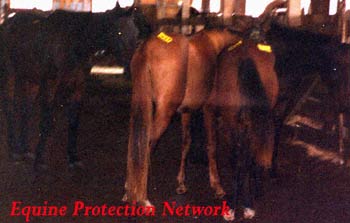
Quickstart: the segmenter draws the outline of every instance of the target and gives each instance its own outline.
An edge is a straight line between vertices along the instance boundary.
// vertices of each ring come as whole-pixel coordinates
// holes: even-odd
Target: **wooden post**
[[[163,19],[165,17],[166,5],[165,0],[157,0],[157,19],[160,20],[158,19]]]
[[[188,20],[190,16],[190,11],[191,1],[189,0],[183,0],[182,3],[182,7],[181,24],[181,33],[186,34],[190,34],[190,26],[187,24],[183,24],[183,21],[188,21]]]
[[[338,145],[339,153],[343,160],[345,165],[348,165],[347,160],[346,154],[344,146],[344,140],[346,136],[345,134],[344,121],[345,117],[345,113],[341,112],[338,115]],[[344,0],[342,1],[338,1],[338,13],[340,14],[339,18],[341,19],[341,36],[342,34],[341,41],[343,43],[347,43],[348,33],[348,24],[349,14],[345,11],[346,7],[346,1]]]
[[[328,15],[330,2],[329,0],[311,0],[311,8],[312,14],[317,15]]]
[[[4,0],[1,0],[0,3],[0,23],[1,25],[4,21],[5,12],[4,7],[5,3]]]
[[[350,10],[346,10],[346,1],[344,0],[341,3],[340,8],[338,8],[339,12],[340,26],[341,38],[341,42],[344,43],[350,44],[349,30],[348,29],[350,21]],[[349,2],[350,4],[350,1]]]
[[[246,0],[235,0],[234,3],[234,10],[233,12],[237,15],[245,15]]]
[[[222,5],[223,11],[224,25],[232,25],[232,15],[234,8],[234,1],[230,0],[224,0]]]
[[[292,0],[288,1],[288,22],[290,26],[300,26],[301,24],[301,1],[299,0]]]
[[[208,12],[211,10],[209,8],[210,4],[210,0],[202,0],[202,6],[203,12]]]

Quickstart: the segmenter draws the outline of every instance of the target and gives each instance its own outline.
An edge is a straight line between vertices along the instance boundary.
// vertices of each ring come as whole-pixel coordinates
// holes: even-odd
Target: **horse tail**
[[[150,138],[152,122],[153,105],[152,104],[152,91],[150,70],[147,64],[147,60],[144,50],[139,49],[134,55],[131,64],[131,71],[133,87],[132,94],[131,111],[128,148],[127,163],[127,174],[126,185],[127,199],[130,201],[143,201],[147,200],[147,179],[150,160]]]
[[[249,140],[249,147],[251,152],[254,157],[257,164],[266,168],[270,168],[272,162],[274,131],[273,117],[271,111],[269,101],[259,74],[257,70],[256,65],[253,59],[247,58],[240,63],[239,71],[240,93],[245,97],[245,102],[242,106],[242,113],[244,113],[245,117],[243,121]]]

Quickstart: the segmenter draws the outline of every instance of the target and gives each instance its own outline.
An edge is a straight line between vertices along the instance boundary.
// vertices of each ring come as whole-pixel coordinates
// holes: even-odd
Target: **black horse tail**
[[[254,60],[250,58],[246,58],[240,65],[239,70],[240,91],[245,99],[245,103],[242,107],[241,114],[241,125],[243,126],[246,136],[249,140],[248,144],[252,155],[254,157],[257,164],[266,168],[271,168],[274,139],[274,129],[273,116],[270,107],[270,103],[269,101],[255,64]]]
[[[131,111],[129,135],[127,163],[126,195],[128,201],[147,201],[147,179],[150,160],[150,140],[152,121],[153,106],[152,103],[152,88],[151,83],[150,70],[147,66],[146,57],[140,48],[134,55],[131,64],[131,71],[133,87],[132,94]]]

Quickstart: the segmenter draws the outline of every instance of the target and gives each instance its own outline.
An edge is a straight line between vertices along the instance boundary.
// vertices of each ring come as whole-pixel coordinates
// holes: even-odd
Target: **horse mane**
[[[134,7],[133,10],[134,20],[136,25],[140,31],[139,37],[142,41],[143,40],[147,38],[155,31],[152,26],[150,22],[147,17],[143,14],[141,9],[137,7]]]

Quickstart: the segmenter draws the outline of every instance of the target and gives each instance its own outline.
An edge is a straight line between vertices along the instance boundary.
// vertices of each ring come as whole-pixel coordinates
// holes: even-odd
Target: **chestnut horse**
[[[239,38],[226,29],[213,29],[199,32],[190,37],[178,34],[169,34],[161,33],[147,40],[134,54],[131,64],[131,71],[133,87],[132,94],[129,144],[128,148],[126,190],[124,200],[135,201],[150,205],[147,195],[147,181],[150,162],[150,153],[167,127],[171,118],[178,110],[182,115],[183,136],[182,149],[182,157],[180,169],[177,179],[179,184],[178,192],[183,193],[186,189],[184,179],[185,158],[190,146],[190,137],[189,124],[192,111],[201,108],[207,99],[212,87],[212,82],[215,75],[216,59],[222,49],[231,44],[237,42]],[[218,182],[218,178],[214,154],[209,154],[210,183],[217,194],[222,194],[223,190]]]
[[[250,178],[257,175],[261,172],[259,167],[271,168],[274,140],[273,109],[276,103],[279,90],[278,78],[274,68],[275,62],[275,57],[268,45],[258,44],[251,40],[242,40],[240,43],[228,48],[221,53],[218,59],[218,71],[214,81],[214,85],[208,101],[204,107],[204,119],[208,142],[207,147],[208,153],[215,153],[218,139],[217,131],[218,129],[216,117],[221,116],[223,125],[222,128],[224,132],[229,140],[229,144],[232,148],[234,178],[233,183],[233,196],[228,198],[231,208],[230,215],[225,216],[226,220],[234,220],[234,209],[237,204],[237,198],[241,195],[244,203],[244,216],[251,219],[255,213],[252,207],[253,203],[252,188],[249,184]]]
[[[5,66],[4,83],[4,99],[5,111],[8,123],[8,142],[10,158],[23,159],[23,154],[28,153],[28,146],[27,137],[29,129],[28,123],[31,114],[34,101],[38,98],[40,106],[39,141],[36,148],[34,168],[43,163],[42,157],[47,140],[54,123],[53,116],[54,109],[58,107],[64,107],[68,122],[68,141],[67,145],[68,161],[70,166],[80,165],[77,154],[77,139],[79,124],[79,114],[82,98],[84,94],[86,78],[89,74],[92,65],[89,60],[99,51],[105,51],[114,55],[119,61],[129,55],[129,61],[138,41],[139,30],[143,30],[142,19],[134,19],[135,13],[133,7],[128,10],[120,8],[118,4],[115,8],[103,13],[97,13],[56,11],[46,16],[32,12],[17,13],[3,24],[2,40],[4,44],[2,54]]]

